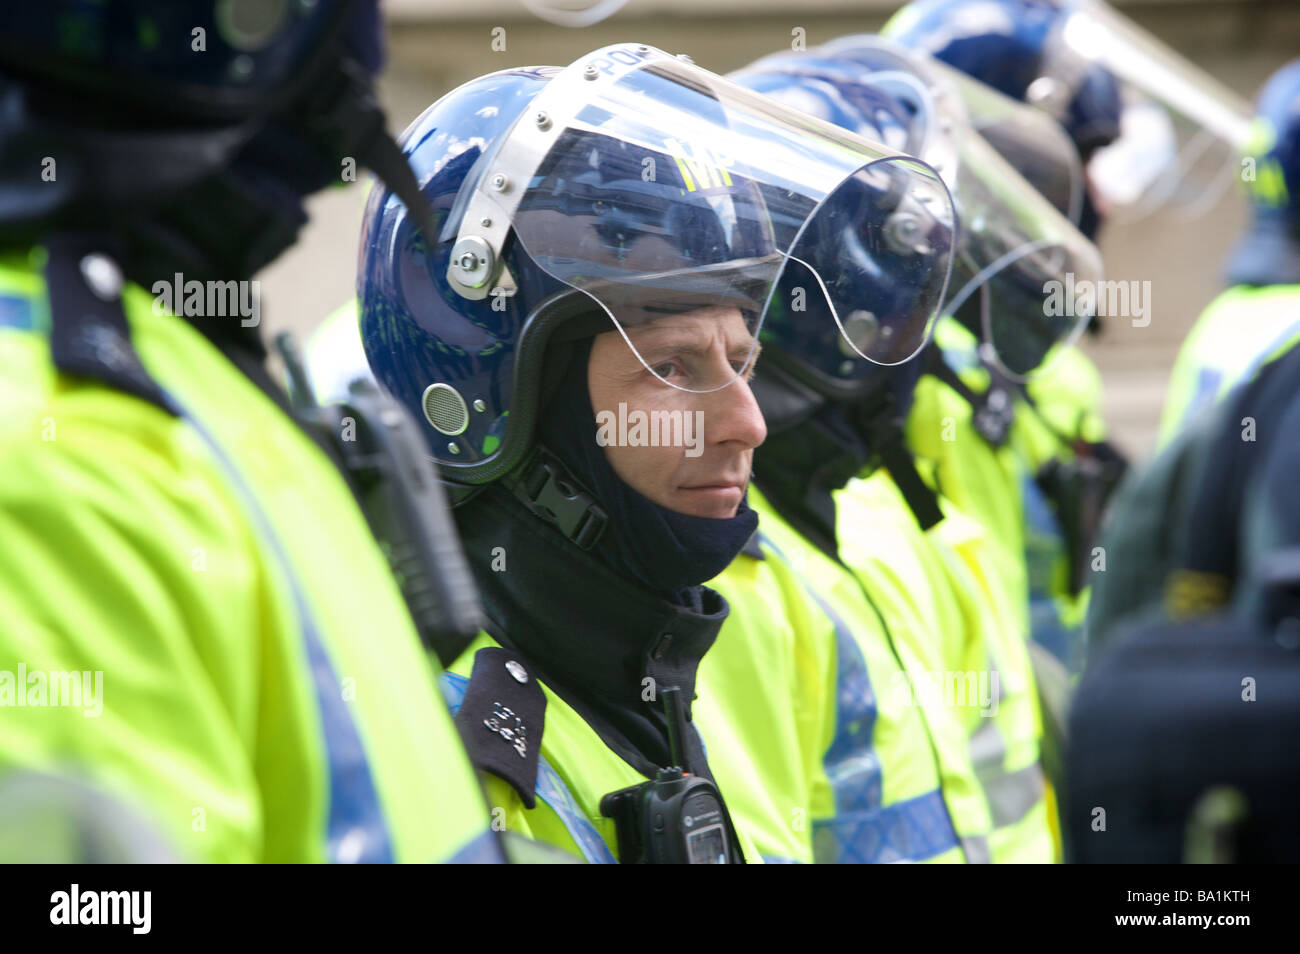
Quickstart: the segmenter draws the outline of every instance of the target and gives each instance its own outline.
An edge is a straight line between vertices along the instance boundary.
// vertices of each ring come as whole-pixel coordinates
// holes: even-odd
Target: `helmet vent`
[[[444,383],[434,383],[425,390],[422,400],[423,411],[430,424],[441,433],[448,436],[460,435],[467,429],[469,421],[468,409],[464,400],[454,388]]]

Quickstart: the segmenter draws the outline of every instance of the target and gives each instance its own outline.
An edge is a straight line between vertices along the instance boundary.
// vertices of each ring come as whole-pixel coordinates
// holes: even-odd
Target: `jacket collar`
[[[657,693],[663,688],[680,687],[684,700],[694,700],[698,663],[713,644],[729,611],[723,596],[703,586],[689,589],[681,606],[655,594],[610,569],[526,509],[509,491],[494,485],[456,511],[463,542],[478,583],[492,637],[526,657],[546,684],[581,715],[613,750],[645,775],[669,763],[667,725]],[[689,732],[686,742],[689,769],[709,777],[696,732]]]

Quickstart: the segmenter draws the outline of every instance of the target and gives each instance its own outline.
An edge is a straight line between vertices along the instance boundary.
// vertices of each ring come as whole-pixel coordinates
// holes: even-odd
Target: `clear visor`
[[[1006,374],[1021,379],[1039,368],[1055,344],[1074,341],[1093,315],[1094,299],[1065,303],[1062,298],[1065,287],[1092,288],[1103,278],[1100,253],[1059,210],[978,133],[966,102],[978,105],[984,128],[996,128],[1018,136],[1023,148],[1015,158],[1034,168],[1062,202],[1077,211],[1082,199],[1080,164],[1072,143],[1049,117],[1023,104],[997,102],[999,95],[921,53],[889,49],[894,45],[878,37],[856,38],[858,54],[848,53],[850,59],[900,67],[865,73],[861,81],[913,99],[920,125],[926,130],[920,155],[941,173],[954,198],[961,224],[952,284],[954,291],[944,310],[953,315],[962,307],[979,307],[983,335]],[[1041,132],[1041,142],[1028,140],[1032,130]],[[852,49],[841,40],[830,48]]]
[[[932,98],[956,92],[964,109],[964,119],[1036,189],[1064,215],[1077,225],[1083,204],[1084,178],[1082,163],[1072,141],[1056,121],[1039,110],[1011,98],[924,53],[906,47],[886,37],[869,34],[841,37],[816,49],[816,54],[861,66],[870,72],[866,78],[874,85],[917,104],[928,113],[936,107]],[[925,128],[925,143],[913,150],[915,154],[933,162],[929,147],[939,132],[938,124],[923,118],[916,126]]]
[[[512,293],[515,281],[500,264],[506,241],[516,241],[544,272],[594,300],[646,369],[670,386],[690,391],[715,391],[750,371],[763,321],[784,270],[793,259],[807,270],[810,281],[789,294],[823,298],[846,344],[862,357],[885,365],[908,360],[924,345],[944,296],[956,237],[952,200],[940,176],[925,164],[777,103],[668,54],[643,46],[620,45],[599,50],[558,73],[493,152],[483,157],[480,174],[461,217],[448,281],[467,298]],[[914,294],[878,299],[871,278],[905,276]],[[782,303],[795,310],[809,310],[803,300]]]
[[[1005,374],[1022,379],[1039,368],[1055,344],[1073,342],[1092,317],[1096,298],[1063,301],[1065,288],[1096,288],[1103,277],[1100,253],[1053,204],[1035,189],[971,126],[958,85],[945,81],[952,71],[935,71],[934,99],[939,134],[928,154],[950,185],[962,223],[953,282],[956,289],[944,310],[950,314],[978,305],[984,338]]]
[[[1189,218],[1209,209],[1228,186],[1239,155],[1249,135],[1252,112],[1247,101],[1100,0],[1065,0],[1061,25],[1049,43],[1044,58],[1043,75],[1030,90],[1030,97],[1058,113],[1068,105],[1091,67],[1102,67],[1124,83],[1119,139],[1098,151],[1089,162],[1088,176],[1101,209],[1120,220],[1140,218],[1163,206],[1174,205]]]
[[[991,146],[1038,192],[1070,222],[1077,225],[1082,212],[1085,185],[1083,166],[1073,142],[1061,126],[1041,110],[1025,105],[937,60],[932,63],[934,70],[954,87],[960,95],[970,126]]]
[[[1197,128],[1134,90],[1125,89],[1118,139],[1097,151],[1088,163],[1087,177],[1100,212],[1112,221],[1128,225],[1163,209],[1184,220],[1193,220],[1207,213],[1231,186],[1239,164],[1239,152],[1233,145],[1204,128]]]

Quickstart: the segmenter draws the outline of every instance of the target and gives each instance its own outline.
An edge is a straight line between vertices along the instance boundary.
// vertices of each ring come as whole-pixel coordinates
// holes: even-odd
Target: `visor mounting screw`
[[[544,111],[540,111],[535,114],[534,119],[536,127],[540,130],[548,130],[551,126],[551,120],[548,114]]]
[[[509,186],[509,180],[507,176],[501,173],[497,173],[491,177],[491,185],[494,190],[499,192],[503,192],[507,190]]]
[[[449,274],[450,279],[472,288],[481,288],[489,281],[495,266],[495,259],[492,247],[479,236],[467,236],[456,243],[451,252],[451,262],[456,274]]]
[[[448,452],[453,455],[458,455],[462,452],[456,442],[449,442],[447,446]]]
[[[921,225],[916,216],[908,212],[896,212],[886,221],[883,232],[886,243],[892,250],[900,254],[928,254],[930,250],[922,233]]]
[[[492,224],[492,219],[488,217],[484,217],[480,219],[480,226],[483,228],[490,228]]]
[[[584,78],[588,80],[596,80],[599,74],[598,68],[593,64],[588,64],[584,70]]]
[[[481,413],[486,411],[486,403],[481,399],[475,399],[473,403],[474,410]]]

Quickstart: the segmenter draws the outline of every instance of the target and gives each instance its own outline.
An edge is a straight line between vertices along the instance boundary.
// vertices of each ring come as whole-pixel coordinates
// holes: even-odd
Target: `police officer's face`
[[[600,334],[593,341],[588,372],[589,394],[597,416],[598,438],[615,473],[634,490],[667,509],[694,516],[724,519],[735,515],[750,477],[753,449],[764,441],[767,429],[748,383],[758,350],[738,308],[710,307],[662,318],[627,329],[628,336],[655,373],[646,368],[616,330]],[[730,380],[730,385],[704,393],[695,392]],[[743,378],[735,375],[750,360]]]

